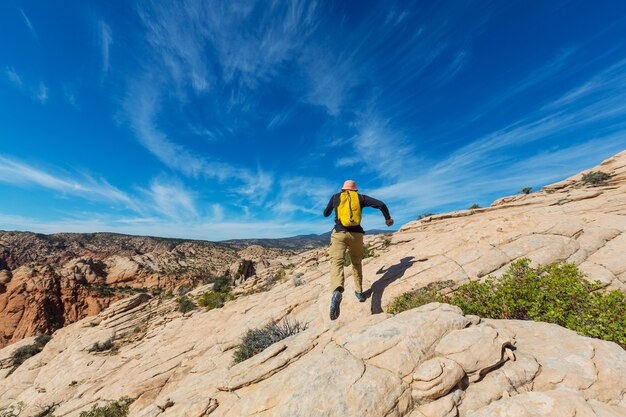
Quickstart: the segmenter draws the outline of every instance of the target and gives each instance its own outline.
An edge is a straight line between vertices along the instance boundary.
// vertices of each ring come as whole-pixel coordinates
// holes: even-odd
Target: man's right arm
[[[334,208],[333,202],[334,198],[334,195],[333,195],[327,205],[327,206],[324,211],[324,217],[329,217],[332,212]]]

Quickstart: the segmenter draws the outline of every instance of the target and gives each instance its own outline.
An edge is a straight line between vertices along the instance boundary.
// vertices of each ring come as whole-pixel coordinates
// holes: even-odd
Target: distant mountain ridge
[[[322,234],[314,234],[300,235],[284,238],[278,238],[272,239],[268,238],[234,239],[216,242],[239,247],[243,247],[251,245],[256,245],[268,248],[299,249],[312,249],[330,244],[330,237],[332,232],[327,232]],[[397,230],[389,230],[373,229],[366,231],[366,235],[391,234]]]

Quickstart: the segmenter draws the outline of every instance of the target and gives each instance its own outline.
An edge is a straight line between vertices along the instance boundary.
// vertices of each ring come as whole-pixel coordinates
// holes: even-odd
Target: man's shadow
[[[422,260],[415,261],[413,256],[401,258],[401,262],[386,269],[380,268],[376,273],[377,275],[384,274],[377,281],[373,283],[370,289],[364,292],[364,295],[369,298],[371,295],[371,310],[372,314],[377,314],[383,312],[381,303],[382,299],[382,295],[386,287],[403,276],[407,269],[409,269],[415,262],[422,261]]]

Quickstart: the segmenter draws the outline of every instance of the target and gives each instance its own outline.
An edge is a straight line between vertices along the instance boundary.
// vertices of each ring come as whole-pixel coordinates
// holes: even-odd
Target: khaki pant
[[[362,292],[362,282],[363,278],[362,269],[362,260],[364,252],[363,239],[364,233],[342,232],[333,231],[331,235],[331,243],[329,252],[331,265],[331,287],[332,291],[336,290],[339,286],[343,291],[345,277],[344,274],[344,261],[345,251],[349,250],[352,266],[355,291]]]

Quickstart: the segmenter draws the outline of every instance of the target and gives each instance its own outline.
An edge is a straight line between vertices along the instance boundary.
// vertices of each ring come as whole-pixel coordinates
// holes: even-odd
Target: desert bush
[[[290,336],[305,330],[308,328],[308,323],[303,323],[296,320],[291,321],[286,319],[279,323],[270,323],[264,327],[256,329],[250,329],[243,335],[241,343],[235,351],[233,357],[234,364],[244,361],[261,352],[273,344]]]
[[[388,313],[395,314],[433,302],[445,302],[445,298],[441,295],[439,291],[444,288],[450,287],[454,285],[454,281],[450,280],[431,283],[424,287],[405,293],[393,300],[393,301],[387,309]]]
[[[346,267],[351,265],[351,259],[348,251],[346,251],[344,255],[344,260],[343,265]]]
[[[115,296],[115,290],[112,288],[108,286],[104,285],[97,285],[93,286],[90,286],[89,289],[97,293],[97,296],[102,297],[111,297]]]
[[[278,282],[287,280],[286,271],[282,268],[278,270],[277,271],[274,275],[274,282]]]
[[[176,299],[177,306],[177,310],[183,313],[186,313],[195,309],[196,305],[190,298],[185,295],[181,296]]]
[[[0,417],[18,417],[21,413],[25,405],[24,403],[20,401],[15,405],[11,405],[5,408],[0,409]]]
[[[234,299],[234,295],[229,292],[217,291],[219,292],[209,291],[203,294],[198,300],[198,305],[205,308],[207,312],[208,311],[216,308],[220,308],[224,306],[225,302]]]
[[[532,192],[532,187],[524,187],[523,189],[522,187],[521,193],[524,194],[530,194],[531,190]]]
[[[589,282],[573,263],[554,264],[532,268],[528,259],[521,259],[511,264],[505,274],[500,278],[489,277],[485,282],[474,282],[461,286],[451,297],[450,302],[458,306],[467,314],[475,314],[483,317],[543,321],[557,324],[576,331],[582,335],[594,337],[615,342],[626,348],[626,293],[616,290],[608,292],[601,288],[601,281]]]
[[[52,336],[47,334],[39,334],[35,339],[35,345],[40,347],[43,348],[52,338]]]
[[[132,404],[133,400],[127,397],[124,397],[116,401],[109,402],[108,404],[101,406],[93,405],[90,411],[84,411],[80,413],[79,417],[127,417],[129,410],[129,406]]]
[[[292,281],[295,287],[297,287],[303,284],[303,274],[299,272],[300,273],[295,273],[292,277]]]
[[[230,290],[231,284],[231,278],[227,276],[222,276],[217,278],[213,281],[212,290],[215,292],[227,292]]]
[[[582,179],[582,183],[586,185],[596,186],[605,185],[611,177],[610,175],[604,172],[600,171],[592,171],[586,174],[583,174]]]
[[[418,215],[416,219],[419,220],[421,220],[427,217],[429,217],[434,215],[437,213],[433,213],[427,212],[428,213],[423,213]]]
[[[104,352],[113,349],[114,345],[112,337],[103,341],[94,343],[90,349],[89,348],[89,352]]]
[[[31,345],[22,346],[15,351],[12,356],[12,365],[16,368],[29,358],[41,352],[46,344],[50,341],[52,337],[50,335],[42,334],[35,338],[34,343]]]
[[[183,285],[179,287],[178,287],[176,292],[179,297],[185,296],[188,293],[193,289],[193,287],[189,285]]]
[[[567,263],[553,264],[545,266],[531,267],[529,259],[520,259],[510,265],[506,272],[499,278],[489,277],[483,282],[474,281],[460,286],[451,296],[443,297],[428,287],[422,290],[404,294],[393,301],[388,310],[391,313],[396,313],[434,301],[444,301],[460,307],[465,314],[472,314],[488,318],[529,320],[550,322],[576,331],[582,335],[598,338],[615,342],[626,349],[626,293],[617,290],[605,291],[599,281],[589,282],[574,264]]]
[[[386,248],[391,244],[391,239],[387,238],[385,238],[382,243],[382,245],[385,249]]]
[[[364,245],[363,252],[363,259],[368,258],[373,256],[373,253],[369,246],[370,245]],[[351,260],[349,250],[345,252],[344,257],[344,266],[346,267],[352,265]]]
[[[474,209],[478,209],[482,208],[479,204],[475,203],[468,208],[470,210]]]

